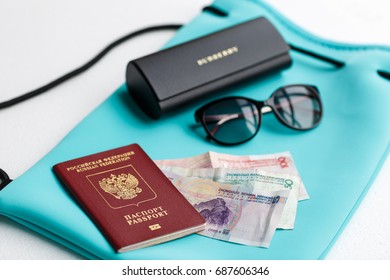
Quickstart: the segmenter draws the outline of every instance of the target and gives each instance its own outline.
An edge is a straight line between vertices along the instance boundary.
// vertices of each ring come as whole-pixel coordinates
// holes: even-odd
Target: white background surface
[[[188,22],[200,12],[201,8],[209,4],[210,0],[160,0],[113,0],[109,1],[77,0],[60,1],[48,0],[20,0],[16,1],[0,1],[0,101],[7,100],[40,86],[83,64],[110,42],[119,37],[139,28],[159,24]],[[49,151],[80,121],[124,82],[125,67],[128,61],[158,50],[174,33],[164,31],[143,36],[128,42],[117,48],[89,71],[41,96],[11,108],[0,111],[0,166],[13,178],[18,177]],[[297,24],[316,35],[336,41],[359,43],[373,43],[390,45],[390,20],[388,16],[390,5],[387,0],[356,1],[350,0],[331,0],[321,1],[299,0],[268,0],[268,2]],[[390,259],[390,160],[388,160],[354,216],[328,255],[327,259]],[[0,259],[78,259],[82,257],[0,215]]]

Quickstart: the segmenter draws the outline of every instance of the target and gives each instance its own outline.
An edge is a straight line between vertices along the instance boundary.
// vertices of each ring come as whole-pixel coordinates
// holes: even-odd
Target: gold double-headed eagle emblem
[[[142,188],[138,187],[139,183],[138,179],[130,173],[126,174],[123,173],[117,176],[111,173],[110,177],[100,180],[99,183],[101,189],[118,199],[123,199],[127,200],[135,198],[138,194],[142,192]]]

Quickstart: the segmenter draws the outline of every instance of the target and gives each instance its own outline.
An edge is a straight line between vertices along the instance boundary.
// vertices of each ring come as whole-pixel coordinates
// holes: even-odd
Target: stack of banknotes
[[[297,211],[298,201],[309,199],[306,189],[301,180],[291,154],[287,152],[264,155],[239,156],[210,152],[189,158],[162,160],[154,161],[164,173],[187,199],[202,215],[206,220],[206,229],[198,234],[216,239],[253,246],[269,247],[276,229],[293,229]]]

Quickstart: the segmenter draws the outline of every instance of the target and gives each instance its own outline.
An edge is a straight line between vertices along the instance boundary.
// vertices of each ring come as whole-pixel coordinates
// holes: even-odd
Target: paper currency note
[[[154,161],[157,165],[166,166],[176,166],[186,168],[213,168],[209,152],[206,153],[202,154],[196,156],[184,158],[175,159],[171,159],[155,160]]]
[[[293,229],[294,227],[298,203],[298,198],[300,186],[301,185],[300,178],[292,175],[268,172],[258,169],[237,169],[215,168],[199,168],[201,169],[160,166],[160,168],[168,178],[170,178],[174,184],[182,178],[190,177],[195,178],[208,179],[216,182],[244,187],[247,192],[252,192],[253,190],[271,192],[271,191],[286,190],[291,192],[288,198],[279,223],[276,227],[283,229]],[[213,192],[202,183],[201,187],[195,187],[195,184],[191,189],[192,194],[188,195],[192,197],[199,195],[203,198],[206,193],[208,198],[213,198],[218,195],[215,191]],[[177,186],[181,192],[185,195],[186,189],[182,187],[180,188]]]
[[[175,166],[187,168],[215,168],[222,167],[232,169],[243,169],[258,168],[262,170],[298,176],[300,177],[292,156],[289,152],[285,152],[265,155],[256,155],[240,156],[218,153],[210,151],[211,152],[188,158],[164,160],[158,160],[154,161],[159,165],[170,166]],[[299,200],[309,199],[309,196],[302,181],[300,189]]]
[[[197,177],[182,177],[170,171],[165,171],[166,175],[171,179],[173,183],[206,220],[206,229],[198,234],[221,240],[253,246],[269,247],[270,243],[281,218],[290,191],[286,190],[270,191],[263,190],[257,187],[251,188],[245,185],[235,184],[227,184]]]

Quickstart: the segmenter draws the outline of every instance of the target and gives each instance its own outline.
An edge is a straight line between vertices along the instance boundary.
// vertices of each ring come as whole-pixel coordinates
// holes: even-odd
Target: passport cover
[[[134,144],[90,155],[57,164],[52,168],[56,174],[81,205],[85,211],[94,222],[117,252],[123,252],[156,244],[184,236],[204,229],[205,220],[181,194],[176,188],[154,163],[138,144]]]

